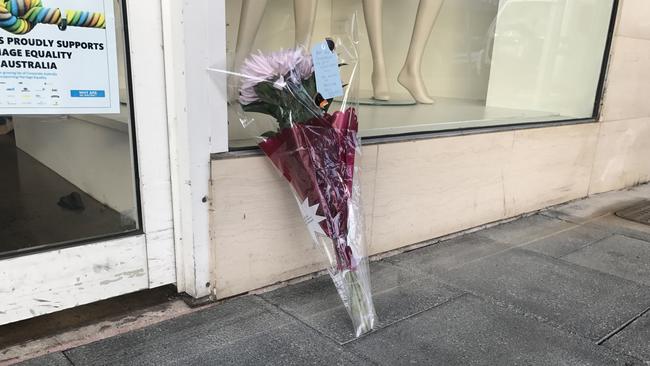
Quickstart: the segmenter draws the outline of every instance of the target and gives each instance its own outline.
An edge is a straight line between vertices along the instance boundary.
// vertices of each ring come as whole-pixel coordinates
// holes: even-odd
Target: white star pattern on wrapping
[[[309,205],[308,198],[304,198],[306,199],[299,205],[302,216],[305,223],[309,232],[316,245],[317,239],[316,233],[326,236],[319,223],[326,219],[325,217],[317,215],[317,211],[320,205],[318,204],[311,206]]]

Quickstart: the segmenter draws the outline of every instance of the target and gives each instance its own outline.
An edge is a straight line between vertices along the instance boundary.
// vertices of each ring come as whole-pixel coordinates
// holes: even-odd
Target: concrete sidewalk
[[[371,264],[375,302],[380,320],[379,329],[358,339],[354,339],[349,321],[329,277],[325,276],[262,294],[239,297],[194,313],[162,322],[156,325],[29,361],[23,365],[334,365],[342,364],[367,365],[512,365],[650,365],[650,227],[616,217],[613,212],[650,197],[650,186],[644,185],[630,190],[605,194],[553,208],[525,218],[441,242]]]

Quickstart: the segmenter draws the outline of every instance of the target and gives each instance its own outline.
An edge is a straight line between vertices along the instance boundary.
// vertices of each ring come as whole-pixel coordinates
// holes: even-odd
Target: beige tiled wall
[[[593,168],[590,194],[619,189],[650,181],[650,117],[635,119],[603,122],[600,127],[598,144]]]
[[[586,124],[570,126],[515,131],[515,142],[510,155],[510,173],[507,177],[506,186],[506,201],[509,208],[505,216],[510,217],[537,210],[587,195],[592,164],[596,144],[598,124]]]
[[[590,189],[591,194],[622,188],[650,180],[650,0],[622,0],[612,48],[603,107]]]
[[[364,147],[362,185],[368,243],[371,253],[376,254],[498,220],[507,218],[594,193],[617,189],[650,180],[650,0],[623,0],[615,37],[601,122],[595,123],[443,138],[386,144]],[[324,264],[321,249],[313,247],[288,187],[262,155],[237,159],[214,160],[212,164],[212,236],[216,293],[220,299],[320,270]]]
[[[493,134],[490,138],[479,135],[427,140],[379,145],[372,235],[369,243],[372,253],[378,253],[443,235],[486,222],[497,220],[505,215],[504,198],[504,170],[509,151],[513,144],[513,132]]]
[[[464,136],[369,146],[364,148],[361,177],[367,241],[371,254],[376,254],[502,219],[587,195],[598,127],[597,123],[569,126]],[[214,268],[217,297],[223,298],[307,274],[325,268],[321,248],[314,248],[288,186],[262,155],[244,158],[212,161],[212,240],[214,251]]]

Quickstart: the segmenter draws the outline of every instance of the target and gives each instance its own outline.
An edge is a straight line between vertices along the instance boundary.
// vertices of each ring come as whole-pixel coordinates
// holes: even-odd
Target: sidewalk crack
[[[253,295],[255,296],[264,302],[268,305],[280,312],[288,316],[294,320],[307,327],[311,329],[323,337],[332,341],[336,344],[340,346],[342,344],[338,340],[325,333],[309,324],[304,320],[297,316],[287,311],[280,306],[259,295]]]
[[[442,306],[447,304],[462,297],[470,295],[469,293],[464,292],[452,297],[440,303],[426,308],[409,315],[385,324],[380,325],[375,329],[368,333],[364,334],[359,337],[351,339],[340,344],[343,346],[355,342],[369,335],[380,331],[388,328],[393,325],[414,317],[431,310]]]
[[[630,325],[650,311],[650,307],[649,307],[644,310],[624,323],[620,326],[611,332],[609,333],[599,340],[597,342],[598,345],[601,345],[614,336],[622,331]]]
[[[62,354],[70,364],[74,366],[75,364],[72,360],[67,354],[65,350],[60,352],[62,353]]]

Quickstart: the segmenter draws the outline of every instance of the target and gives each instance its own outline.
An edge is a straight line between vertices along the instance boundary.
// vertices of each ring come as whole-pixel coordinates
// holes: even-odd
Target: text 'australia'
[[[53,70],[58,70],[56,63],[52,62],[27,61],[22,61],[2,60],[0,63],[0,68],[5,68],[28,69],[34,69]]]

